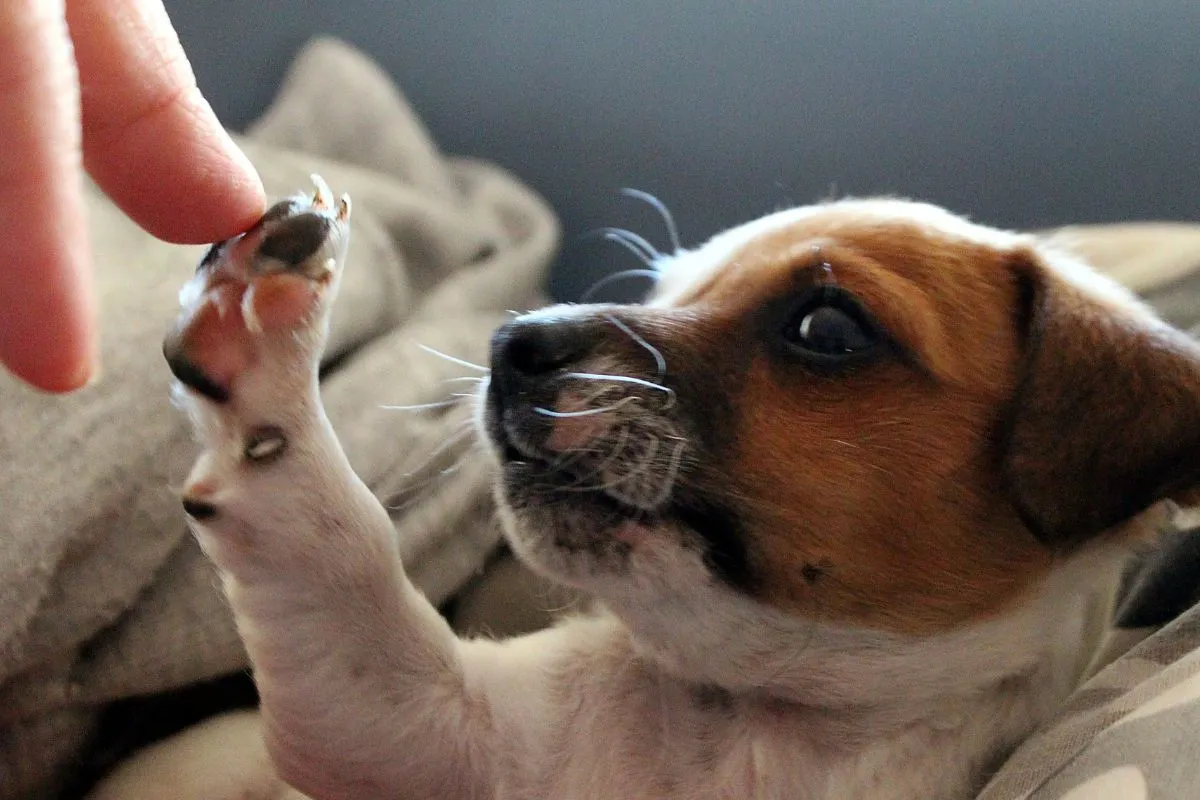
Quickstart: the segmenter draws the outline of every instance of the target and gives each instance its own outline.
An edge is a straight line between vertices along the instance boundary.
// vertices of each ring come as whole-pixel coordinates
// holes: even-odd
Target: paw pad
[[[246,439],[243,451],[244,456],[247,461],[259,463],[269,463],[279,458],[287,448],[287,439],[282,429],[276,426],[263,426],[253,429]]]
[[[288,348],[286,343],[304,338],[321,346],[321,326],[331,302],[348,245],[350,205],[348,196],[335,201],[329,187],[314,174],[315,193],[310,196],[298,195],[273,205],[249,231],[211,247],[180,296],[183,313],[164,343],[164,353],[175,378],[198,394],[218,404],[229,402],[237,378],[253,369],[265,357],[279,358]],[[314,357],[312,344],[296,357],[308,361]]]

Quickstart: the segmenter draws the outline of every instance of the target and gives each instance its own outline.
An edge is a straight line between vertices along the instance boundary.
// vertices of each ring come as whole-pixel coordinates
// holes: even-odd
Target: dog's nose
[[[586,356],[588,345],[586,333],[578,323],[560,318],[549,317],[512,320],[497,330],[491,342],[491,361],[494,374],[508,374],[514,377],[535,377],[564,368]]]

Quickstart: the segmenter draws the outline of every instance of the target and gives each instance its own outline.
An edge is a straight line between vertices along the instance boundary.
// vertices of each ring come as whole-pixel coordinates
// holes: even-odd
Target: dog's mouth
[[[631,502],[627,497],[612,491],[596,462],[604,460],[602,456],[567,452],[550,454],[528,445],[520,446],[509,433],[502,430],[492,439],[498,450],[505,481],[506,496],[511,504],[545,506],[552,504],[591,510],[601,509],[609,516],[622,519],[636,519],[644,524],[652,525],[662,517],[661,508]]]
[[[663,428],[661,414],[632,413],[612,421],[603,435],[576,448],[553,451],[548,445],[547,418],[530,411],[539,406],[530,393],[515,402],[488,387],[482,423],[501,470],[499,485],[503,503],[519,518],[526,532],[565,551],[626,554],[647,538],[663,535],[681,538],[680,545],[698,547],[713,574],[728,584],[746,588],[754,582],[740,514],[726,504],[709,496],[692,477],[694,455],[676,428]]]
[[[580,471],[556,463],[558,459],[523,449],[502,434],[495,440],[503,467],[505,501],[514,511],[523,512],[561,548],[572,551],[616,548],[627,552],[641,539],[665,528],[686,531],[685,537],[694,537],[710,570],[725,583],[744,589],[752,588],[755,581],[740,520],[733,510],[684,487],[674,491],[659,505],[649,508],[633,503],[601,486],[588,486],[582,482]]]
[[[492,367],[482,398],[482,427],[501,472],[496,493],[507,514],[509,537],[537,562],[540,553],[569,573],[601,563],[623,569],[627,556],[663,552],[662,547],[699,551],[715,576],[731,584],[746,585],[750,559],[739,513],[726,501],[706,490],[717,474],[705,462],[686,395],[681,398],[661,367],[653,374],[630,372],[628,361],[595,354],[600,348],[582,321],[544,320],[510,322],[493,340]],[[581,562],[559,562],[562,553],[587,555]]]
[[[484,431],[505,474],[504,489],[514,504],[525,502],[541,505],[601,502],[624,515],[655,516],[670,503],[684,455],[685,441],[676,431],[674,424],[647,398],[626,390],[621,383],[605,381],[598,389],[569,375],[548,377],[533,384],[501,387],[492,375],[484,399]]]

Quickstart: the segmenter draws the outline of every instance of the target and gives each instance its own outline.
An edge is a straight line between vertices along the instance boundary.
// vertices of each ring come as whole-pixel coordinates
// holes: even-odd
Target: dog
[[[320,406],[317,368],[348,243],[350,207],[318,182],[317,192],[277,204],[252,231],[210,249],[183,295],[184,313],[163,347],[204,450],[183,488],[183,507],[205,551],[217,566],[253,665],[267,750],[280,777],[312,798],[764,798],[958,800],[972,797],[1009,752],[1052,714],[1085,674],[1099,619],[1130,553],[1154,539],[1150,518],[1167,504],[1195,502],[1200,479],[1200,348],[1116,284],[1032,236],[986,228],[932,205],[897,199],[846,199],[777,212],[657,260],[658,285],[643,305],[560,305],[517,317],[496,331],[478,404],[478,427],[495,468],[495,499],[508,543],[532,570],[597,598],[602,609],[512,641],[461,640],[405,577],[388,515],[352,471]]]

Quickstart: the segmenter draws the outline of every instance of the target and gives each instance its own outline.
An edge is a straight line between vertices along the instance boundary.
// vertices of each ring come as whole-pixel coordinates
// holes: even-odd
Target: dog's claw
[[[320,346],[323,332],[318,311],[328,308],[348,243],[350,202],[345,194],[336,201],[328,184],[315,173],[312,178],[315,189],[311,197],[301,194],[273,205],[250,231],[211,247],[198,272],[179,295],[184,311],[163,348],[175,377],[195,392],[219,404],[229,401],[237,376],[261,361],[273,333],[289,332]]]
[[[329,186],[320,175],[314,173],[309,176],[315,186],[315,190],[311,201],[314,208],[320,209],[324,209],[329,207],[332,201],[332,192]]]

